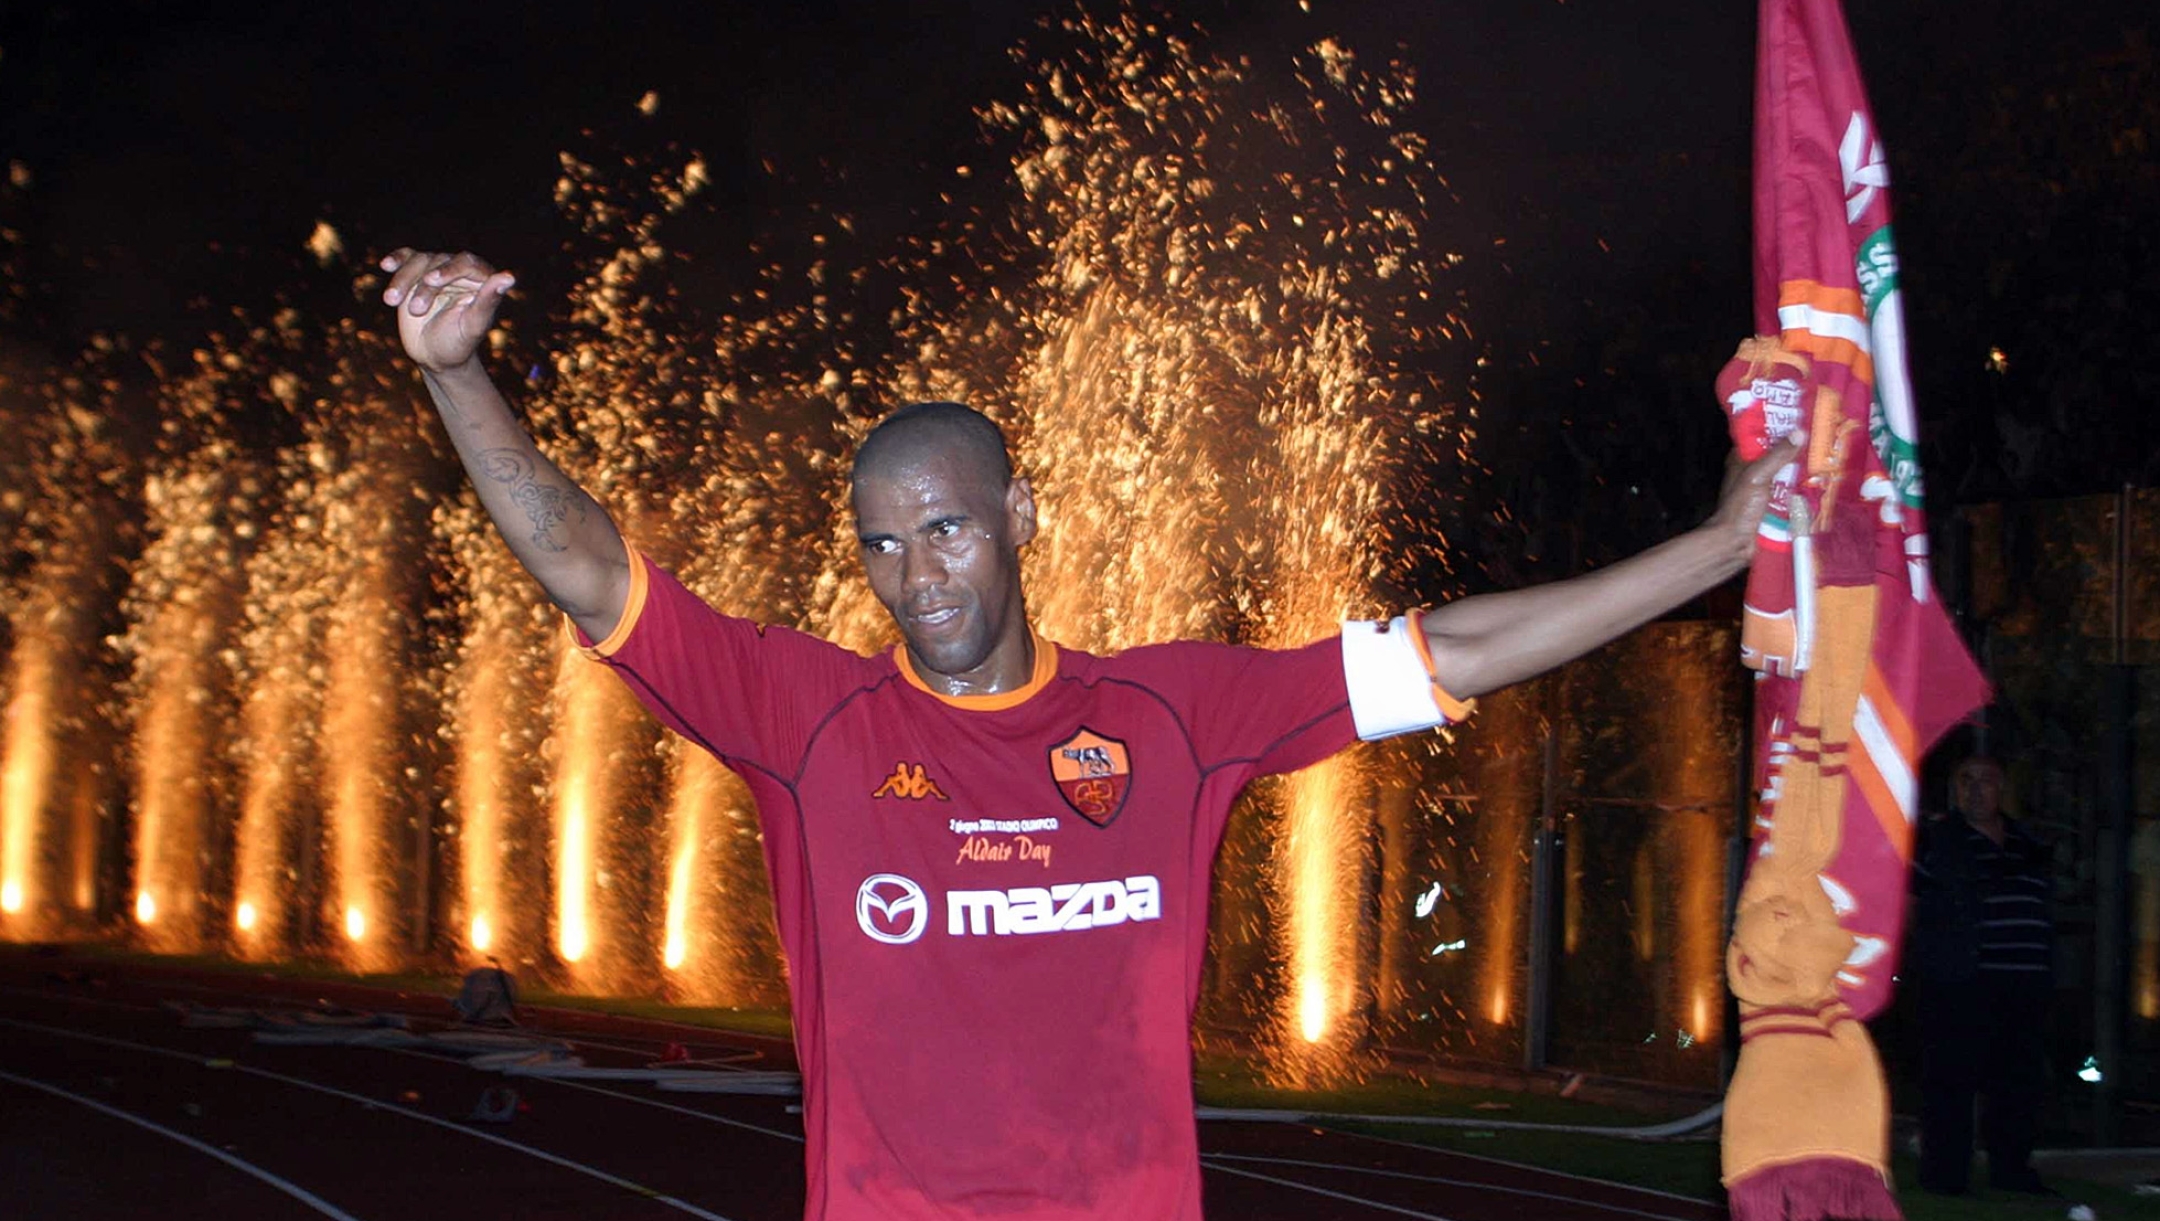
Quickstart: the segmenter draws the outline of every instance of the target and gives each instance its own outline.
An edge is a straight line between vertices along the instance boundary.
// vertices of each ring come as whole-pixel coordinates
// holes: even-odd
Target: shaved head
[[[934,401],[907,405],[887,416],[863,440],[854,459],[852,478],[857,483],[867,477],[885,475],[933,456],[951,458],[967,477],[999,491],[1012,481],[1012,468],[1005,437],[996,424],[978,411],[956,402]]]

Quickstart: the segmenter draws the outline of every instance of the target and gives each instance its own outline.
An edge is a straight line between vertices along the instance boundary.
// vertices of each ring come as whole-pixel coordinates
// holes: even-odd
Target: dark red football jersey
[[[711,751],[748,781],[758,804],[780,935],[790,961],[797,1048],[804,1074],[809,1216],[818,1221],[907,1221],[967,1217],[1200,1219],[1189,1034],[1204,952],[1211,863],[1232,801],[1251,777],[1308,766],[1355,740],[1338,639],[1282,653],[1206,643],[1164,644],[1103,658],[1037,641],[1035,674],[1021,691],[961,699],[932,693],[911,671],[903,648],[869,659],[785,627],[762,628],[713,611],[665,572],[634,556],[632,594],[617,632],[594,649],[665,723]]]

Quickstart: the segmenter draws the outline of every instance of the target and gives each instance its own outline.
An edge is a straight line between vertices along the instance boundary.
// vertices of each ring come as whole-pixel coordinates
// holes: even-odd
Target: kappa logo
[[[923,764],[899,762],[893,771],[872,794],[873,798],[894,797],[909,800],[932,798],[942,801],[951,800],[928,775]]]
[[[1053,780],[1070,808],[1099,827],[1105,827],[1119,815],[1131,784],[1131,757],[1124,743],[1082,727],[1071,737],[1050,748],[1048,758]]]
[[[929,915],[928,897],[922,887],[910,879],[896,874],[880,873],[866,878],[857,891],[856,910],[859,927],[869,937],[884,944],[899,945],[909,944],[920,938],[928,925]]]

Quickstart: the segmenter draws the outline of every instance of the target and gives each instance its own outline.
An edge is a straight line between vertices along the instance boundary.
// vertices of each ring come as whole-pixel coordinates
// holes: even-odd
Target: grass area
[[[2064,1197],[2057,1199],[1981,1191],[1966,1197],[1938,1196],[1909,1187],[1898,1195],[1908,1221],[2062,1221],[2073,1203],[2082,1203],[2093,1209],[2096,1221],[2152,1221],[2160,1216],[2160,1197],[2133,1195],[2127,1188],[2057,1179],[2050,1182]],[[1898,1169],[1902,1182],[1915,1171],[1912,1164],[1902,1164]]]
[[[1441,1148],[1700,1199],[1715,1200],[1722,1196],[1718,1165],[1719,1151],[1714,1135],[1659,1141],[1645,1141],[1564,1133],[1494,1129],[1425,1127],[1338,1122],[1328,1127]]]
[[[530,990],[520,985],[520,1003],[644,1018],[785,1040],[792,1038],[792,1021],[785,1011],[678,1005],[642,997],[608,997]]]
[[[1286,1110],[1342,1115],[1355,1114],[1423,1116],[1586,1126],[1638,1127],[1678,1117],[1685,1111],[1669,1110],[1653,1113],[1534,1092],[1454,1083],[1422,1081],[1399,1075],[1375,1075],[1365,1081],[1323,1089],[1300,1089],[1269,1083],[1248,1062],[1225,1055],[1203,1055],[1196,1064],[1195,1085],[1198,1101],[1208,1106]]]

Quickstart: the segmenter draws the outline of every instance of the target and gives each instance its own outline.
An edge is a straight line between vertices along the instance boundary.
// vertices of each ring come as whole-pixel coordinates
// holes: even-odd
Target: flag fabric
[[[1743,661],[1756,670],[1757,773],[1762,795],[1727,963],[1729,984],[1740,1004],[1742,1048],[1725,1107],[1723,1170],[1735,1221],[1811,1221],[1820,1217],[1897,1218],[1888,1182],[1888,1111],[1880,1064],[1861,1023],[1887,1004],[1903,925],[1921,757],[1942,733],[1987,700],[1987,688],[1932,588],[1885,158],[1837,0],[1761,0],[1756,88],[1754,186],[1755,330],[1717,382],[1737,447],[1751,457],[1798,428],[1808,437],[1801,460],[1781,475],[1749,575],[1742,632]]]

